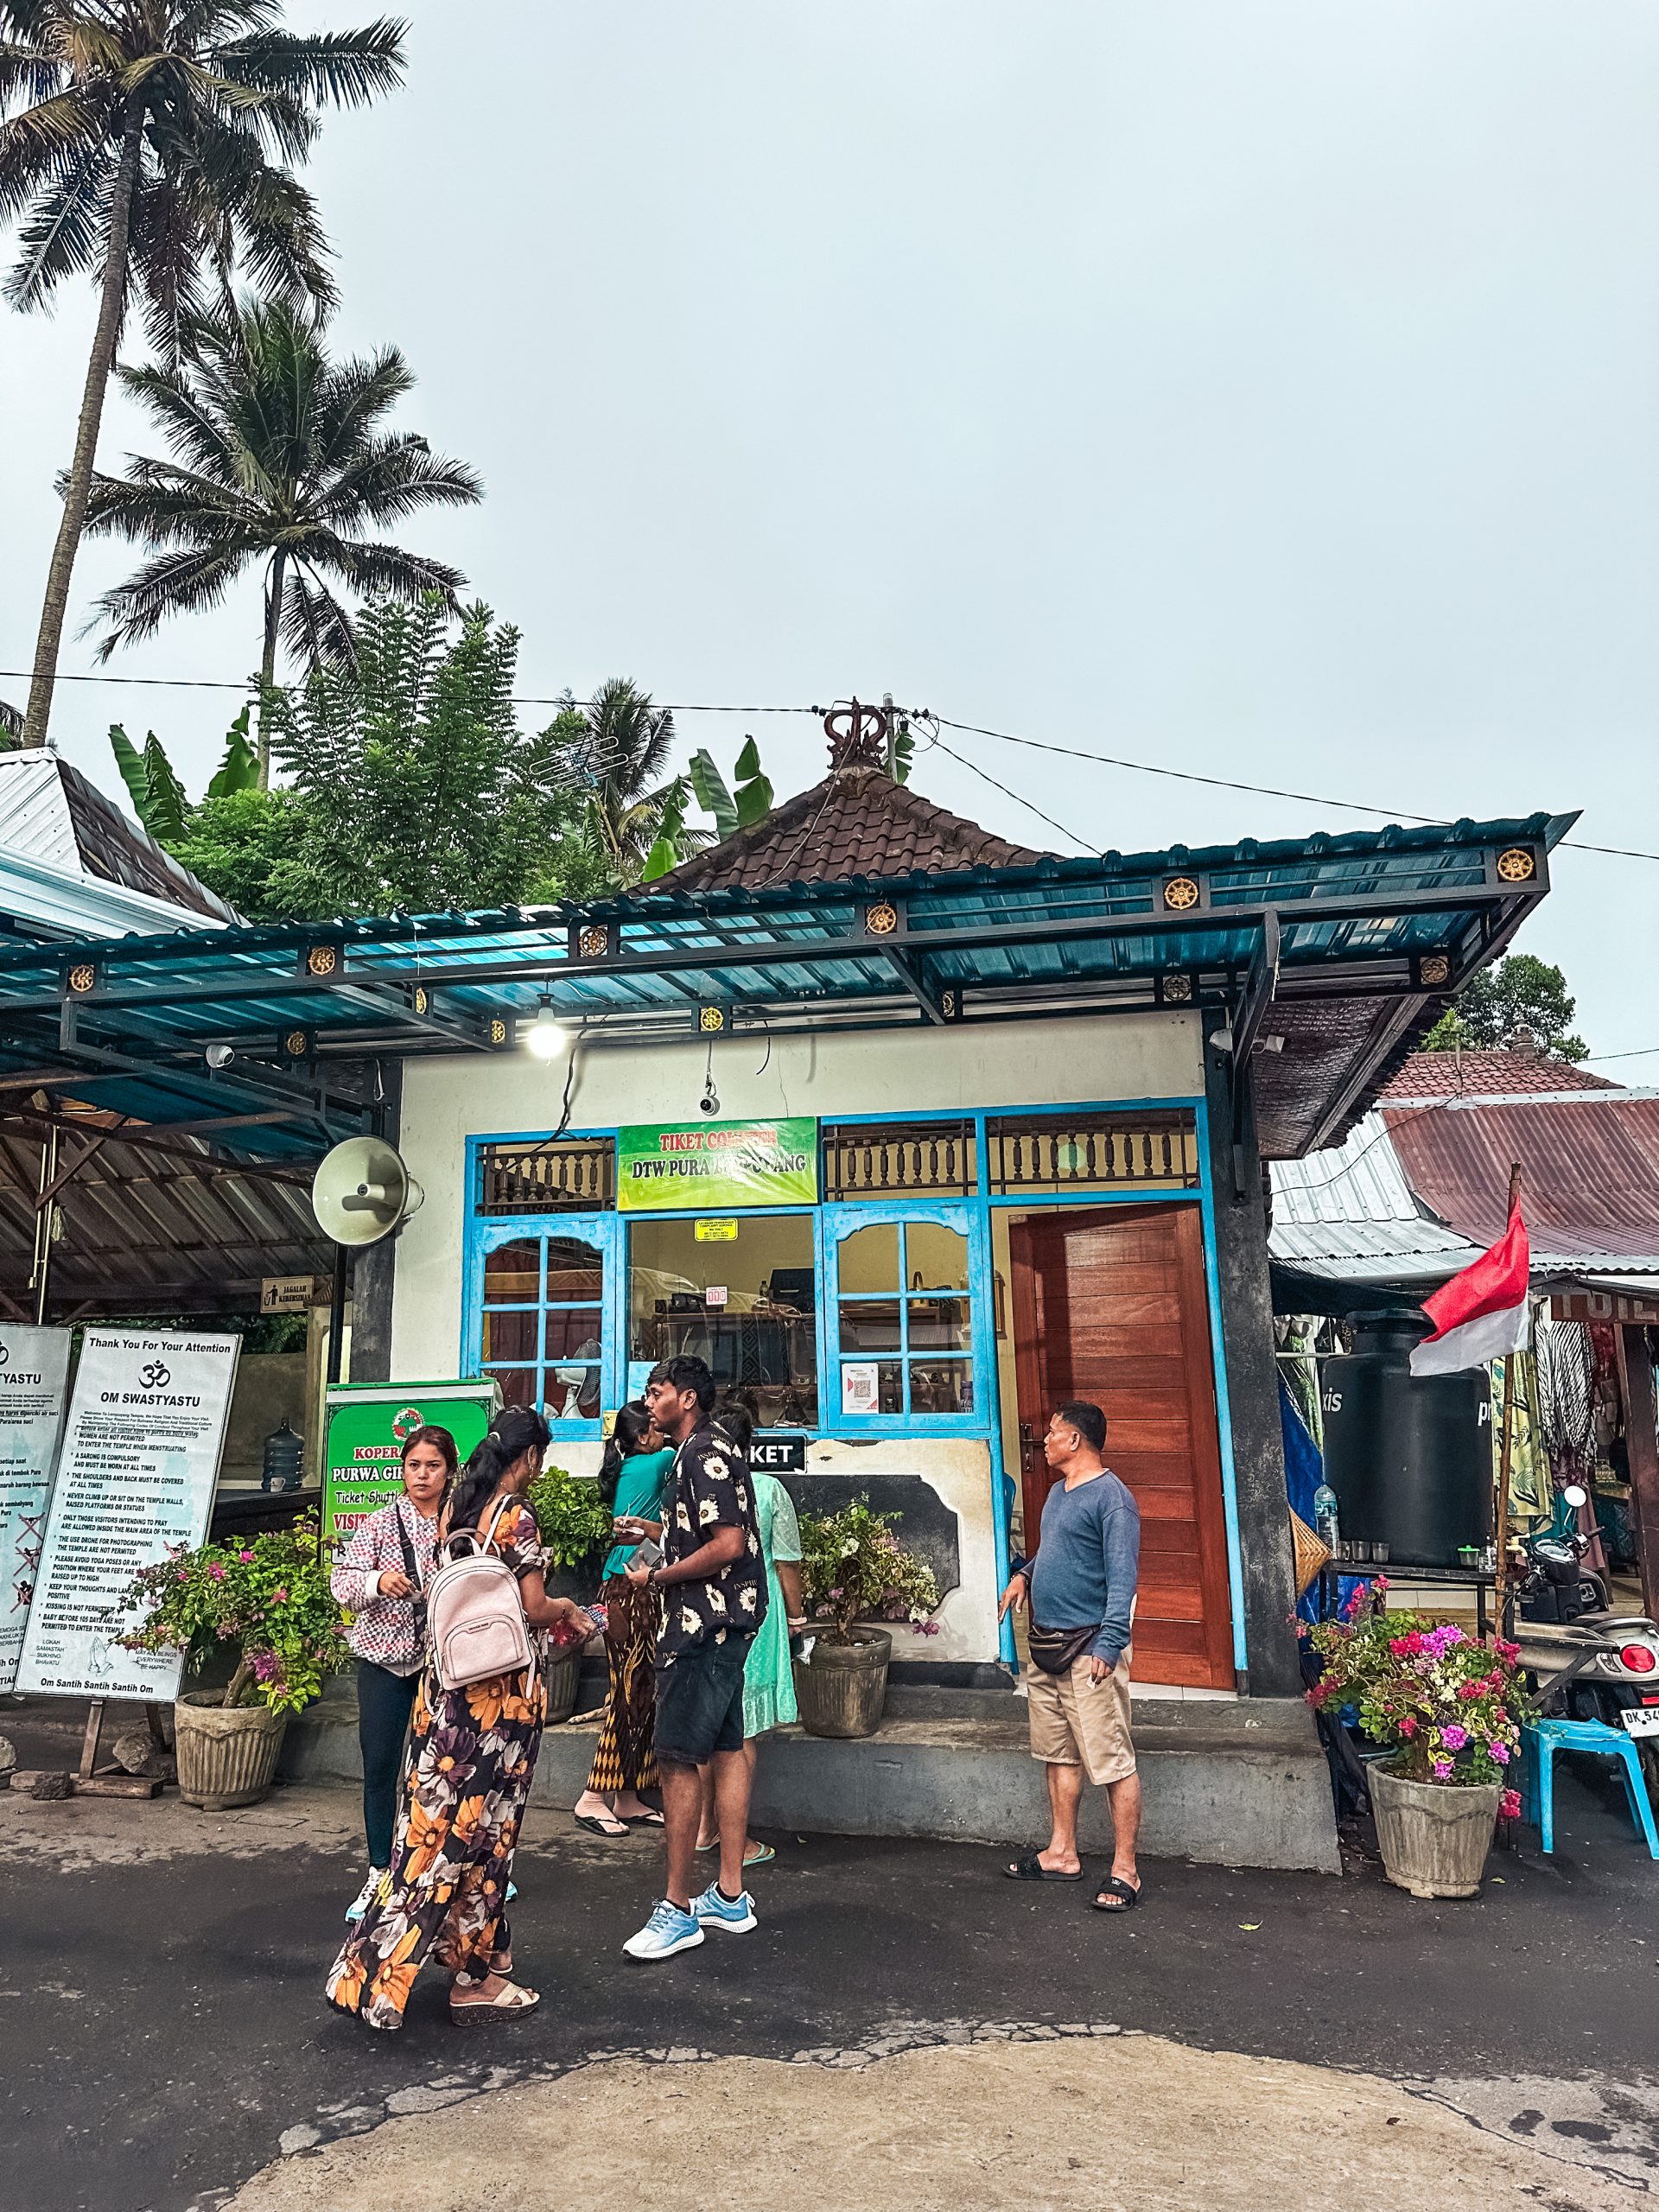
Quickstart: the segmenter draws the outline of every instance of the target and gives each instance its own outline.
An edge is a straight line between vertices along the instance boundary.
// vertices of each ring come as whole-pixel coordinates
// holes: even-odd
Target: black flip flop
[[[1112,1916],[1120,1916],[1131,1910],[1138,1904],[1141,1893],[1141,1887],[1134,1887],[1118,1878],[1108,1876],[1101,1884],[1093,1903],[1093,1909]],[[1101,1901],[1108,1893],[1122,1900],[1120,1904],[1108,1904]]]
[[[1006,1866],[1003,1871],[1007,1878],[1021,1881],[1076,1882],[1082,1880],[1082,1869],[1071,1872],[1046,1868],[1042,1865],[1039,1854],[1027,1854]]]
[[[628,1823],[621,1822],[616,1827],[608,1827],[596,1815],[572,1815],[577,1827],[609,1840],[623,1840],[629,1833]]]

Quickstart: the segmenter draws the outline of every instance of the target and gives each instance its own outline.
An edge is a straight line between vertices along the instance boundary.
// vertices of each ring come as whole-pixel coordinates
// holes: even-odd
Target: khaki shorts
[[[1028,1662],[1024,1675],[1028,1694],[1028,1721],[1032,1757],[1047,1764],[1082,1766],[1090,1783],[1103,1785],[1120,1781],[1135,1771],[1136,1764],[1130,1728],[1130,1649],[1124,1650],[1113,1673],[1097,1683],[1090,1677],[1089,1656],[1085,1654],[1062,1676],[1049,1675]]]

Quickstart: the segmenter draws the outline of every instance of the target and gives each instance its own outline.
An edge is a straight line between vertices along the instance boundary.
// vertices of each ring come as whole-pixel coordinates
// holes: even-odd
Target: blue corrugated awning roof
[[[593,1032],[696,1031],[704,1006],[744,1021],[872,1024],[1233,1004],[1275,918],[1283,1027],[1294,1030],[1296,1002],[1389,997],[1421,1002],[1490,958],[1547,888],[1547,855],[1575,817],[1540,813],[1525,817],[1364,831],[862,880],[696,889],[665,881],[613,898],[526,910],[343,919],[320,925],[177,932],[0,951],[0,1071],[73,1070],[99,1101],[153,1096],[163,1119],[226,1097],[277,1094],[321,1101],[329,1126],[371,1102],[346,1067],[378,1056],[501,1048],[542,1000]],[[1327,1022],[1317,1042],[1326,1086],[1349,1082],[1348,1062],[1392,1042],[1367,1018],[1340,1039]],[[231,1073],[208,1081],[200,1056],[207,1044],[223,1041],[238,1054]]]

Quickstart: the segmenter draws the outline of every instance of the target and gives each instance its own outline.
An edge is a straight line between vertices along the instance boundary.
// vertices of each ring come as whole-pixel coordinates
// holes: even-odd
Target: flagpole
[[[1514,1391],[1513,1352],[1504,1356],[1501,1438],[1494,1519],[1497,1542],[1494,1593],[1494,1639],[1504,1638],[1509,1529],[1509,1511]],[[1505,1224],[1512,1219],[1519,1198],[1522,1170],[1519,1163],[1511,1163]]]

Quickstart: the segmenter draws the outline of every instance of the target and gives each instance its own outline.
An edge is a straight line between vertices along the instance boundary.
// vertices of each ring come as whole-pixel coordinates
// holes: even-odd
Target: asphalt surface
[[[103,1808],[86,1824],[115,1840],[54,1861],[53,1842],[84,1809],[1,1802],[0,2065],[0,2205],[8,2212],[181,2212],[212,2205],[274,2158],[498,2080],[555,2073],[598,2052],[809,2057],[825,2063],[871,2043],[960,2039],[979,2024],[1138,2028],[1211,2049],[1361,2068],[1394,2077],[1552,2075],[1623,2084],[1659,2073],[1659,1869],[1636,1844],[1613,1787],[1565,1779],[1558,1792],[1560,1847],[1550,1861],[1529,1847],[1497,1855],[1478,1901],[1437,1905],[1408,1899],[1356,1857],[1343,1879],[1148,1862],[1144,1907],[1120,1920],[1090,1911],[1088,1885],[1030,1887],[1001,1878],[996,1854],[961,1847],[778,1836],[779,1859],[753,1877],[761,1929],[653,1967],[634,1965],[618,1948],[647,1910],[658,1881],[656,1847],[643,1836],[607,1847],[533,1815],[513,1922],[519,1968],[543,1993],[536,2016],[463,2036],[448,2022],[442,1976],[423,1976],[402,2034],[379,2037],[326,2011],[321,1986],[361,1863],[343,1792],[279,1791],[267,1819],[289,1823],[263,1841],[251,1815],[208,1823],[175,1802]],[[173,1837],[161,1856],[128,1856],[122,1837]]]

